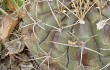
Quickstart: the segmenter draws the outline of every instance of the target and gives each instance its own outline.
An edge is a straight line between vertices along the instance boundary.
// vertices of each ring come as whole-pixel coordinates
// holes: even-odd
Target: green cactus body
[[[90,8],[84,16],[84,14],[80,15],[82,10],[80,11],[77,11],[77,13],[79,12],[79,15],[75,13],[73,12],[78,9],[75,9],[77,8],[71,6],[71,4],[77,2],[79,5],[82,0],[74,1],[73,2],[69,0],[52,0],[54,1],[49,1],[33,2],[30,5],[32,8],[28,11],[25,19],[23,25],[30,25],[27,27],[23,28],[23,34],[25,34],[24,41],[29,50],[41,67],[41,69],[46,70],[48,69],[53,70],[74,70],[74,69],[78,70],[82,70],[83,67],[86,70],[99,70],[103,67],[110,62],[109,55],[110,54],[109,50],[102,50],[105,49],[109,49],[110,47],[109,33],[107,33],[107,30],[110,31],[109,28],[109,21],[107,21],[107,23],[102,29],[98,30],[97,27],[97,23],[102,20],[110,18],[110,13],[109,15],[110,9],[109,1],[107,1],[106,5],[102,8],[100,10],[97,8],[96,7],[100,5],[97,5],[97,1],[101,2],[99,0],[95,0],[89,2],[94,4],[90,5],[91,8]],[[81,58],[81,48],[85,50],[82,53],[82,64],[80,64]],[[82,24],[79,22],[78,21],[82,19],[85,23],[86,24]],[[85,0],[85,2],[84,4],[88,3],[88,0]],[[81,8],[83,8],[83,5],[81,5]],[[46,57],[44,58],[39,58],[41,57]],[[81,9],[79,8],[78,8],[79,10]],[[100,13],[101,10],[101,15]]]

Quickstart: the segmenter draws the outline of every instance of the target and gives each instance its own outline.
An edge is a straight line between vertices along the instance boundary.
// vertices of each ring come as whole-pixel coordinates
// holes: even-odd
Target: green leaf
[[[24,6],[24,0],[11,0],[16,7],[16,8],[20,8],[23,4]]]

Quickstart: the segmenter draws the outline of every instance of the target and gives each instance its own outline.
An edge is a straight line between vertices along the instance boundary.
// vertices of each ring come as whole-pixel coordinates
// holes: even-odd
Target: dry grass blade
[[[107,69],[110,65],[110,63],[109,63],[102,68],[99,70],[107,70]]]
[[[47,1],[50,9],[58,25],[59,27],[60,25],[60,23],[59,22],[52,9],[49,2]]]
[[[104,56],[104,55],[92,49],[85,47],[85,49],[93,52],[99,54],[99,55]]]
[[[81,18],[79,17],[71,10],[67,7],[60,1],[58,0],[58,2],[62,5],[69,11],[79,19]]]
[[[61,67],[62,67],[66,70],[69,70],[67,68],[62,65],[62,64],[58,62]]]
[[[63,27],[63,29],[71,27],[76,25],[80,23],[77,22],[80,20],[76,21],[76,23]]]
[[[57,44],[67,46],[71,46],[73,45],[61,43],[57,42],[49,41],[55,44]]]
[[[80,60],[80,64],[78,65],[82,65],[82,61],[83,57],[84,47],[81,47],[81,51]]]
[[[53,43],[66,46],[78,47],[81,48],[82,46],[75,45],[67,44],[60,43],[51,41]],[[100,55],[102,56],[104,55],[94,50],[83,46],[84,49],[91,51]]]
[[[8,15],[9,15],[6,11],[1,8],[0,9],[0,10],[3,14]]]
[[[94,3],[95,5],[98,0],[92,0],[94,1],[86,0],[75,0],[77,1],[72,1],[72,6],[74,9],[74,14],[77,15],[77,16],[79,20],[83,20],[88,11],[94,6]]]
[[[110,51],[110,49],[100,48],[99,49],[106,51]]]

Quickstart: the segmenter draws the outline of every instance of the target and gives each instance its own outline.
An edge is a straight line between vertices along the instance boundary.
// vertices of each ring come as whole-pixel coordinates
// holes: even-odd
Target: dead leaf
[[[2,0],[0,0],[0,3],[2,3]]]
[[[12,2],[11,0],[6,0],[7,4],[7,6],[9,9],[9,11],[15,11],[15,7]]]
[[[14,19],[12,19],[10,18],[12,17],[4,16],[0,23],[0,39],[4,40],[3,41],[8,37],[9,37],[15,27],[18,23],[19,22],[18,18]]]
[[[23,51],[24,47],[24,43],[18,39],[17,39],[7,42],[4,44],[7,49],[8,49],[8,53],[5,55],[7,55],[10,54],[8,55],[14,54],[18,54],[18,53]]]

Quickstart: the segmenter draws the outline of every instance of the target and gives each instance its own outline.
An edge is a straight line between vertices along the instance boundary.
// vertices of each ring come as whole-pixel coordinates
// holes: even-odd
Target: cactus
[[[25,8],[26,14],[25,18],[23,19],[24,21],[22,25],[22,34],[26,36],[24,38],[23,40],[32,55],[36,61],[39,65],[41,69],[46,70],[93,70],[102,70],[106,69],[109,70],[110,61],[109,57],[110,51],[109,53],[110,37],[110,27],[109,23],[110,13],[109,15],[110,9],[110,4],[109,0],[47,0],[31,0],[30,2],[26,2],[29,4],[26,4]]]

